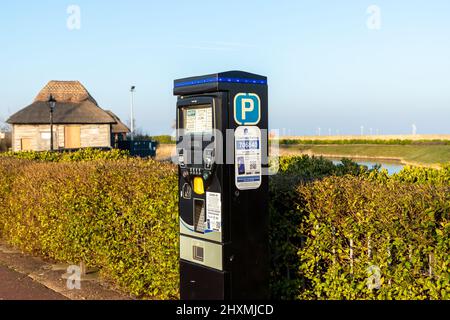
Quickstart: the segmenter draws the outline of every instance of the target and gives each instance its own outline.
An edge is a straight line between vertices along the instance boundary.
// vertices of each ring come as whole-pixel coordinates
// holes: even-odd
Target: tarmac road
[[[67,300],[67,298],[34,281],[34,280],[27,276],[0,265],[0,300]]]

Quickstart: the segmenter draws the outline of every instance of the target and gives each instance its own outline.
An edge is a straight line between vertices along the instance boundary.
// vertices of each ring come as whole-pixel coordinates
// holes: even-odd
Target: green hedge
[[[155,141],[159,144],[176,144],[176,140],[171,136],[169,135],[162,135],[160,136],[151,136],[150,139]]]
[[[449,183],[450,173],[448,169],[440,170],[413,168],[409,167],[397,175],[389,176],[385,170],[368,170],[351,163],[334,168],[326,160],[303,157],[281,159],[280,174],[272,178],[270,193],[272,268],[272,297],[279,299],[448,299],[450,285],[448,267],[450,263],[448,252],[450,252],[449,234],[450,190]],[[367,288],[368,270],[372,266],[381,269],[381,289],[372,291]],[[353,259],[350,259],[350,246],[353,252]]]
[[[151,140],[155,141],[159,144],[176,144],[176,140],[173,139],[175,138],[169,135],[160,135],[156,136],[142,135],[138,135],[134,137],[135,141],[144,141]]]
[[[304,216],[297,211],[297,207],[304,207],[306,204],[297,192],[297,186],[306,185],[316,180],[330,176],[357,175],[368,175],[378,170],[368,170],[366,166],[361,166],[347,159],[342,159],[342,164],[336,165],[332,162],[321,157],[310,157],[305,155],[283,157],[279,159],[279,171],[277,175],[270,177],[269,196],[270,228],[270,243],[272,260],[271,267],[271,286],[272,296],[277,299],[294,299],[300,287],[303,287],[302,279],[298,274],[298,258],[297,253],[301,245],[302,239],[298,229]]]
[[[73,162],[82,161],[105,160],[116,160],[130,158],[130,152],[116,149],[106,151],[95,149],[88,148],[86,149],[82,149],[78,151],[72,152],[52,152],[48,151],[40,152],[33,151],[23,152],[10,152],[0,153],[0,158],[12,158],[23,159],[47,162]]]
[[[100,160],[92,162],[69,162],[49,163],[6,158],[0,160],[0,231],[3,238],[13,245],[27,252],[31,252],[54,260],[78,264],[81,260],[91,267],[100,267],[103,275],[133,295],[162,299],[174,298],[178,297],[178,238],[177,175],[173,166],[157,162],[134,159],[110,161]]]
[[[271,285],[273,297],[277,299],[448,299],[449,231],[448,215],[450,211],[449,168],[441,170],[409,168],[391,177],[383,170],[371,170],[347,160],[337,166],[324,158],[283,157],[279,162],[280,171],[278,175],[271,177],[269,202],[271,222]],[[177,173],[174,165],[128,158],[123,154],[98,154],[94,157],[90,151],[85,154],[56,158],[31,153],[11,155],[0,158],[0,232],[2,237],[18,248],[55,260],[77,264],[82,260],[92,267],[100,267],[104,276],[134,295],[160,299],[178,298],[178,252]],[[373,265],[380,268],[383,282],[379,290],[371,291],[367,289],[367,268]],[[40,161],[21,160],[13,157],[36,158]],[[353,259],[350,258],[350,239],[352,243]]]
[[[450,165],[445,165],[442,169],[438,170],[429,168],[420,168],[408,166],[398,173],[391,177],[394,180],[407,183],[426,183],[450,185]],[[380,175],[385,175],[387,174],[382,172],[372,173],[372,177],[377,177],[375,178],[380,179]],[[385,178],[381,178],[381,180],[385,180]]]
[[[431,140],[422,140],[400,139],[391,139],[387,140],[379,139],[341,139],[331,140],[321,139],[313,140],[291,139],[280,139],[279,142],[280,145],[352,145],[356,144],[361,145],[361,144],[392,145],[450,145],[450,140],[441,140],[437,139]]]
[[[297,295],[301,298],[338,299],[447,299],[450,288],[448,265],[450,265],[449,217],[450,207],[450,186],[434,186],[430,184],[414,185],[393,180],[386,183],[373,181],[360,177],[332,177],[308,186],[301,187],[298,192],[306,206],[297,209],[297,213],[305,217],[297,231],[304,239],[304,244],[298,252],[300,274],[304,279],[302,290]],[[381,287],[377,290],[369,290],[367,285],[368,269],[371,265],[379,268],[381,273],[380,281]]]

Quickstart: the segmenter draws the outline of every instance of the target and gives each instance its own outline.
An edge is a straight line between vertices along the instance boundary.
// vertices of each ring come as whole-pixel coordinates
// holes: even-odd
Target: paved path
[[[67,280],[64,280],[62,276],[67,272],[69,264],[55,264],[35,256],[31,256],[20,252],[0,240],[0,300],[57,300],[61,299],[78,300],[128,300],[133,298],[117,290],[112,284],[104,281],[95,274],[90,274],[82,281],[80,290],[71,290],[67,286]]]
[[[0,265],[0,300],[66,300],[67,298],[53,291],[31,279],[31,278],[23,274],[14,271],[4,266]]]

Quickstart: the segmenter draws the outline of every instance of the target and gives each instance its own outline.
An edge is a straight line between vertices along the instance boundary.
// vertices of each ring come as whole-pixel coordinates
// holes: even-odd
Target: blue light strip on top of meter
[[[246,79],[242,78],[241,78],[240,78],[218,77],[220,78],[208,78],[188,81],[175,83],[176,88],[180,87],[193,86],[212,83],[235,83],[248,84],[267,85],[267,80]]]

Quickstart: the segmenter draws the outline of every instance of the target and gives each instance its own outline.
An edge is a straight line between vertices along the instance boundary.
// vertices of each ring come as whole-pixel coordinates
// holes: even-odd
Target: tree
[[[3,117],[0,117],[0,132],[11,132],[11,126],[7,123],[6,122]]]
[[[11,127],[8,123],[7,124],[3,118],[0,118],[0,152],[3,152],[8,151],[9,148],[11,148]]]

